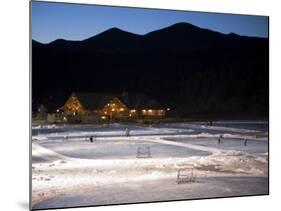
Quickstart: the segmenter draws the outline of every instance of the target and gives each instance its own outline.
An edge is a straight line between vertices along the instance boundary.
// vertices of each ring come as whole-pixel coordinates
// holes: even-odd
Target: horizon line
[[[186,24],[191,25],[195,27],[200,29],[207,30],[225,35],[235,34],[235,35],[244,37],[259,38],[268,39],[268,37],[259,36],[255,36],[243,35],[236,33],[232,32],[228,33],[225,33],[213,30],[208,28],[204,28],[200,27],[188,22],[176,22],[178,23],[171,24],[167,26],[153,30],[149,32],[142,34],[135,33],[133,32],[127,31],[119,27],[112,27],[100,32],[90,36],[89,37],[77,40],[60,38],[57,38],[49,42],[42,42],[32,38],[31,40],[34,41],[38,42],[38,43],[46,45],[54,42],[58,40],[70,41],[77,42],[81,42],[83,41],[99,35],[103,33],[112,29],[116,29],[129,33],[140,36],[144,36],[150,33],[161,30],[166,28],[171,27],[178,24]]]

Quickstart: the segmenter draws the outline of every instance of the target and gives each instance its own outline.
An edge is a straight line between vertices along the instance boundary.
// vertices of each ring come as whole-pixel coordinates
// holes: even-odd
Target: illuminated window
[[[120,108],[120,111],[124,111],[124,108]]]

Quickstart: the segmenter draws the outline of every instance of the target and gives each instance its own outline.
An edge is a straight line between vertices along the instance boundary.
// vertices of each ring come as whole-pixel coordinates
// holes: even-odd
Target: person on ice
[[[218,140],[218,144],[222,143],[221,142],[221,139],[224,137],[221,135],[219,135]]]
[[[91,144],[94,140],[94,136],[91,136],[89,137]],[[95,139],[96,139],[96,138],[95,137]]]
[[[128,128],[126,128],[125,131],[125,136],[128,136],[126,137],[130,136],[130,133]]]
[[[244,139],[244,146],[247,146],[247,139]]]

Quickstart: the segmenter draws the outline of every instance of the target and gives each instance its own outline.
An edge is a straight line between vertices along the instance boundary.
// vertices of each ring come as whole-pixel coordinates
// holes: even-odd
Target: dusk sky
[[[60,38],[68,40],[82,40],[88,38],[104,31],[110,28],[115,27],[138,34],[144,34],[180,22],[187,22],[202,28],[206,28],[226,34],[232,32],[241,35],[260,37],[268,37],[268,17],[260,16],[253,16],[207,13],[175,11],[165,10],[128,8],[74,4],[39,2],[32,2],[32,39],[36,40],[43,43],[48,43]]]

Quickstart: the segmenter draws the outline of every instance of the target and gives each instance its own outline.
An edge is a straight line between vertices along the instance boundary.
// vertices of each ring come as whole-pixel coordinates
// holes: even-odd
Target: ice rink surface
[[[268,194],[268,122],[260,121],[222,121],[214,123],[210,126],[204,122],[157,124],[148,126],[119,124],[95,125],[34,125],[32,129],[32,203],[34,209],[95,205],[174,200],[249,195]],[[181,184],[176,183],[178,169],[193,168],[197,182]],[[149,157],[144,150],[144,157],[138,158],[139,149],[149,149]],[[125,133],[126,127],[130,132],[128,137]],[[93,141],[89,141],[91,136]]]

